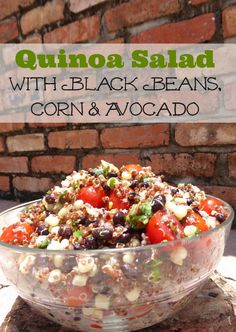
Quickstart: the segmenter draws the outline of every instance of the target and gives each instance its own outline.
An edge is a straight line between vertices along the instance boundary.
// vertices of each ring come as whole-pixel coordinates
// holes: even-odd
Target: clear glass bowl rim
[[[119,248],[106,248],[102,249],[76,250],[52,250],[33,248],[24,247],[13,245],[0,241],[0,249],[9,249],[12,251],[19,253],[38,254],[53,255],[74,255],[83,253],[87,253],[90,255],[108,254],[121,253],[132,251],[139,251],[155,249],[160,249],[174,246],[175,244],[182,245],[188,244],[208,236],[230,224],[233,220],[235,215],[233,208],[229,204],[224,201],[220,199],[210,195],[205,195],[210,198],[215,198],[223,203],[223,204],[229,212],[228,218],[221,224],[215,228],[205,232],[202,232],[200,236],[194,236],[190,238],[183,238],[156,244],[142,246]],[[27,206],[40,201],[41,199],[28,202],[15,206],[0,213],[0,218],[6,214],[10,213],[12,211],[23,208]]]

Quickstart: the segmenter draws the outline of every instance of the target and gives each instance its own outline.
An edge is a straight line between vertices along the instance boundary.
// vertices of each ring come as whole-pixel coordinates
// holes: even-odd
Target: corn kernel
[[[125,295],[127,299],[131,302],[133,302],[137,300],[139,298],[140,294],[140,289],[137,287],[135,287],[129,291],[126,292]]]
[[[60,281],[61,280],[61,276],[62,274],[60,270],[59,269],[55,269],[51,271],[48,277],[48,282],[51,283],[56,283]]]
[[[110,298],[107,296],[102,294],[98,294],[97,296],[96,294],[95,301],[95,307],[98,308],[103,309],[107,309],[105,310],[109,309],[110,303]]]

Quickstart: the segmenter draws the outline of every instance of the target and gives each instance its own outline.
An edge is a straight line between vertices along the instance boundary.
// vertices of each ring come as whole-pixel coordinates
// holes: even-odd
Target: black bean
[[[148,188],[150,185],[148,182],[141,182],[140,185],[140,187]]]
[[[199,209],[196,207],[195,206],[192,210],[197,213],[200,214]]]
[[[189,206],[195,201],[193,199],[187,199],[187,203]]]
[[[70,237],[73,233],[72,229],[70,227],[66,226],[62,226],[59,228],[58,235],[60,236],[64,239],[69,239]]]
[[[103,187],[104,190],[106,195],[109,196],[111,192],[111,189],[108,185],[104,184]]]
[[[82,250],[86,249],[86,246],[79,243],[74,243],[73,245],[75,250]]]
[[[171,194],[174,195],[178,192],[179,192],[179,189],[177,188],[172,188],[171,190]]]
[[[89,237],[85,239],[85,245],[87,249],[97,249],[98,247],[98,245],[96,239],[93,237]]]
[[[92,230],[92,233],[95,239],[104,240],[110,240],[112,238],[113,234],[111,230],[110,229],[100,228],[96,228]]]
[[[45,201],[49,204],[54,204],[55,202],[55,198],[51,195],[46,195],[45,197]]]
[[[128,195],[128,199],[127,197],[128,201],[132,204],[137,203],[140,201],[140,196],[134,192],[130,192]]]
[[[218,212],[215,216],[217,220],[221,223],[225,221],[225,218],[223,214],[219,213]]]
[[[80,321],[81,319],[81,317],[76,316],[75,318],[74,316],[74,321]]]
[[[93,221],[89,219],[88,218],[85,222],[85,226],[89,226],[90,224],[94,222],[95,221]]]
[[[117,212],[113,217],[113,222],[115,226],[117,225],[121,225],[124,226],[125,222],[125,214],[121,211]]]
[[[116,177],[119,175],[117,173],[113,172],[109,172],[107,176],[109,178]]]
[[[139,185],[139,181],[137,180],[133,180],[135,181],[132,181],[129,187],[132,189],[134,189]]]
[[[128,264],[124,264],[123,266],[122,264],[122,270],[124,274],[127,278],[133,279],[137,279],[139,273],[137,268],[134,266]]]
[[[164,195],[160,194],[159,194],[153,198],[159,200],[164,206],[166,203],[166,197]]]
[[[124,244],[128,242],[129,242],[130,238],[131,240],[131,235],[128,233],[125,233],[121,234],[121,236],[117,239],[117,243],[124,243]]]
[[[158,211],[163,209],[164,206],[163,206],[162,202],[155,198],[154,198],[152,202],[152,212],[154,213]]]
[[[79,223],[82,225],[86,225],[86,223],[88,219],[89,218],[83,217],[79,220]]]
[[[96,175],[94,171],[92,170],[90,170],[89,173],[89,175],[94,176]]]
[[[53,266],[53,265],[48,256],[42,255],[37,255],[35,263],[36,268],[37,267],[47,267],[52,268]]]
[[[39,225],[36,229],[36,233],[39,235],[48,235],[49,233],[49,232],[45,224],[43,224]]]
[[[71,272],[74,267],[78,265],[77,264],[75,257],[69,257],[65,259],[63,263],[61,268],[62,272],[67,273]]]
[[[105,286],[101,288],[99,292],[100,293],[106,295],[112,295],[113,291],[113,289],[112,288],[108,286]]]

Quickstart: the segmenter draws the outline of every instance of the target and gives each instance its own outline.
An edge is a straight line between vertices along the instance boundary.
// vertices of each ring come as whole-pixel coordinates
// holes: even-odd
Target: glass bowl
[[[131,331],[153,325],[165,319],[184,307],[187,302],[196,294],[215,269],[223,254],[227,236],[230,230],[234,215],[233,209],[226,203],[222,202],[230,214],[227,220],[215,229],[202,233],[198,236],[173,241],[160,244],[129,248],[115,249],[101,249],[84,251],[32,249],[24,247],[19,247],[0,242],[0,263],[3,271],[9,282],[15,286],[19,295],[28,303],[43,315],[64,326],[79,331]],[[0,214],[0,223],[1,227],[10,225],[15,222],[20,211],[34,202],[30,202],[10,209]]]

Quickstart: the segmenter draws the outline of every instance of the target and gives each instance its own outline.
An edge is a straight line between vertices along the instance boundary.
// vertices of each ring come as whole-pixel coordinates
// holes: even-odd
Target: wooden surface
[[[185,308],[174,317],[152,327],[142,330],[142,332],[216,332],[236,332],[236,290],[228,282],[228,280],[216,272],[194,300]],[[0,329],[1,332],[66,332],[67,330],[39,315],[28,306],[23,300],[18,297],[15,302],[11,310],[6,317]]]

